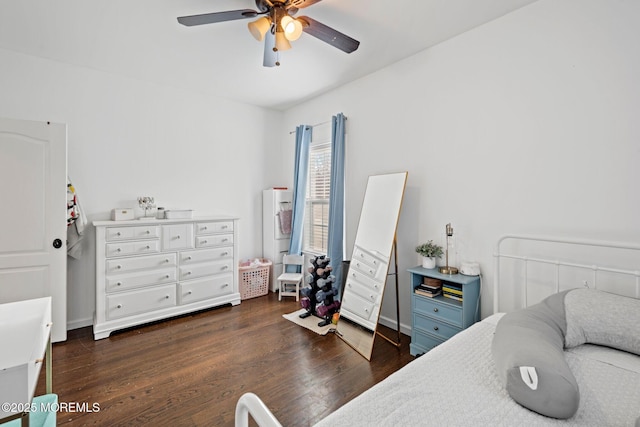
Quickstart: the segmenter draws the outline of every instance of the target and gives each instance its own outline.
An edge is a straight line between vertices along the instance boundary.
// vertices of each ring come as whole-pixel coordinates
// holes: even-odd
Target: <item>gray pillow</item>
[[[492,352],[498,373],[508,393],[516,402],[529,409],[546,416],[562,419],[569,418],[575,414],[579,405],[579,389],[575,378],[565,360],[563,347],[567,325],[565,318],[564,300],[569,290],[549,297],[540,303],[528,308],[505,314],[498,322],[492,344]]]
[[[606,346],[640,355],[640,300],[591,289],[575,289],[568,293],[565,299],[565,305],[567,328],[565,336],[565,349],[588,343]]]

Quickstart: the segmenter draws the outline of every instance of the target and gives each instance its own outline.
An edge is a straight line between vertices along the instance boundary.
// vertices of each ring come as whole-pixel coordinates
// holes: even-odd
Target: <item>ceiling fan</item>
[[[299,9],[306,8],[322,0],[255,0],[256,6],[258,10],[244,9],[210,13],[180,17],[176,18],[180,24],[187,26],[194,26],[256,17],[262,15],[256,20],[248,24],[249,31],[259,42],[264,40],[265,44],[263,66],[268,67],[279,66],[279,52],[292,48],[290,42],[298,39],[303,32],[315,37],[347,53],[355,51],[359,46],[360,42],[326,25],[306,16],[294,17]]]

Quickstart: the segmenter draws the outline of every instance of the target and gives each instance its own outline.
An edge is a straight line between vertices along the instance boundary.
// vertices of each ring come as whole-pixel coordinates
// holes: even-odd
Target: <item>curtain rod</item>
[[[311,127],[314,127],[323,125],[327,124],[331,122],[331,120],[328,120],[326,121],[311,125]],[[292,134],[296,132],[295,128],[294,130],[289,132],[289,134]],[[346,122],[347,118],[345,115],[345,120]]]

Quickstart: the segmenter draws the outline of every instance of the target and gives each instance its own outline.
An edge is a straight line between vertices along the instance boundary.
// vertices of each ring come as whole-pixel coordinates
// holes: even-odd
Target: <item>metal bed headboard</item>
[[[524,280],[522,301],[523,307],[527,307],[528,283],[528,270],[531,263],[555,265],[555,282],[556,292],[560,292],[560,270],[562,266],[578,269],[591,270],[593,287],[598,289],[598,272],[613,273],[619,275],[635,277],[635,298],[640,299],[640,264],[634,266],[635,269],[618,268],[590,263],[584,263],[569,261],[564,261],[554,257],[547,258],[536,256],[529,256],[517,253],[508,253],[504,251],[503,245],[507,242],[541,242],[547,244],[562,244],[596,248],[606,248],[629,251],[640,256],[640,245],[621,242],[612,242],[580,239],[560,238],[544,236],[518,235],[504,235],[497,242],[494,254],[494,266],[493,309],[495,314],[499,311],[500,303],[500,259],[513,259],[521,262],[524,270],[523,274]]]

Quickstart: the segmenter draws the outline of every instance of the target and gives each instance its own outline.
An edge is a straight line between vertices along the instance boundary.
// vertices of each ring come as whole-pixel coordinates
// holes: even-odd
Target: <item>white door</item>
[[[67,169],[66,150],[66,125],[31,121],[0,119],[0,303],[10,302],[47,296],[52,296],[52,338],[54,342],[66,340],[66,173]]]

